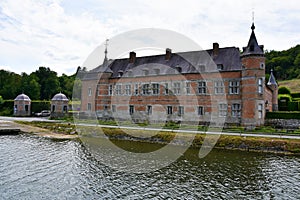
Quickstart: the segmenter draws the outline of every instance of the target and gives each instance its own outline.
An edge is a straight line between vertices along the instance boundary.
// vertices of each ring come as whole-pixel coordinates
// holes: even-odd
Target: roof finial
[[[106,60],[107,58],[107,48],[109,39],[106,39],[105,46],[105,53],[104,51],[105,55]]]
[[[254,8],[252,8],[252,24],[251,29],[254,30],[255,29],[254,20]]]

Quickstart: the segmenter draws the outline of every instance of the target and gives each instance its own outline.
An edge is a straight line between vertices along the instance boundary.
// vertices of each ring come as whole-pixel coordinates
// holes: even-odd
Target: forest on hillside
[[[21,75],[8,71],[4,70],[0,70],[0,95],[4,100],[13,99],[19,94],[24,93],[28,95],[32,100],[50,100],[56,93],[60,92],[64,93],[70,100],[73,97],[80,99],[80,91],[75,91],[79,94],[73,94],[73,87],[76,83],[76,88],[80,88],[81,81],[76,78],[76,73],[70,76],[63,74],[59,77],[56,72],[51,70],[49,67],[39,67],[39,69],[27,75],[24,71]],[[266,51],[266,70],[267,78],[272,68],[275,76],[278,80],[300,79],[300,44],[287,50],[281,51]]]
[[[279,80],[288,80],[297,78],[300,79],[300,45],[291,48],[287,50],[279,51],[273,51],[275,50],[265,52],[266,60],[266,73],[269,74],[271,69],[273,69],[275,77]]]
[[[39,67],[39,69],[32,73],[28,74],[24,72],[20,75],[13,72],[8,71],[4,70],[0,70],[0,95],[4,100],[14,99],[18,94],[24,93],[29,96],[33,100],[49,100],[56,94],[60,92],[64,93],[71,100],[73,93],[73,84],[81,84],[80,80],[76,79],[76,74],[70,76],[63,74],[60,76],[57,75],[57,72],[53,71],[49,68],[43,67]],[[81,94],[74,94],[75,97],[79,98]]]

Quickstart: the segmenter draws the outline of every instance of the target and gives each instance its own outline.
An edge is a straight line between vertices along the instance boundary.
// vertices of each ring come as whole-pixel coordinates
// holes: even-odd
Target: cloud
[[[26,0],[1,0],[0,5],[0,65],[11,66],[12,70],[19,72],[25,71],[29,72],[34,71],[41,65],[47,66],[59,73],[74,73],[77,66],[82,64],[91,52],[106,39],[129,30],[141,28],[160,28],[172,30],[185,35],[195,41],[204,49],[211,48],[213,42],[219,42],[221,47],[230,46],[242,47],[246,45],[250,34],[251,18],[253,7],[255,12],[256,35],[260,44],[264,44],[266,49],[274,49],[279,50],[286,49],[299,43],[299,28],[298,23],[300,19],[298,1],[293,0],[281,1],[268,0],[264,1],[255,0],[251,1],[228,0],[224,1],[192,0],[181,1],[177,0],[146,0],[142,1],[136,0],[118,1],[120,0],[98,1],[46,0],[42,1]]]

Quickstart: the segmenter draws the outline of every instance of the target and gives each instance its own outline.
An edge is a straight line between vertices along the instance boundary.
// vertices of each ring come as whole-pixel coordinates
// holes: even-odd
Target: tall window
[[[111,96],[113,95],[113,85],[109,85],[108,91],[108,95]]]
[[[155,83],[156,84],[152,84],[152,92],[154,95],[158,95],[159,93],[159,84]]]
[[[121,85],[116,85],[116,95],[121,95],[122,93],[122,89]]]
[[[116,105],[111,105],[111,108],[112,112],[116,112]]]
[[[129,113],[131,116],[134,112],[134,106],[133,105],[129,105]]]
[[[263,94],[263,80],[264,79],[260,78],[258,80],[258,92],[259,94]]]
[[[181,94],[180,93],[180,82],[175,82],[174,84],[173,91],[175,95]]]
[[[227,115],[227,104],[219,104],[219,116],[222,117],[226,117]]]
[[[232,117],[240,117],[241,115],[241,105],[239,104],[232,104],[232,110],[231,108],[232,112]]]
[[[91,103],[88,103],[87,106],[87,110],[89,111],[93,110],[92,109]]]
[[[184,115],[184,107],[182,106],[178,106],[178,115],[180,116]]]
[[[144,84],[142,87],[142,94],[145,95],[150,95],[150,85],[148,84]]]
[[[131,86],[132,85],[128,84],[126,85],[125,86],[125,94],[127,95],[131,95]]]
[[[204,114],[204,107],[202,106],[198,106],[198,114],[199,116],[203,116]]]
[[[205,81],[202,81],[198,82],[198,94],[206,94],[206,82]]]
[[[186,89],[186,94],[190,94],[191,92],[191,82],[187,82],[185,83]]]
[[[214,84],[215,94],[223,94],[224,92],[224,85],[223,81],[215,81]]]
[[[169,84],[167,83],[165,83],[165,93],[164,91],[165,95],[167,95],[169,94]]]
[[[152,114],[152,107],[153,106],[149,105],[147,107],[147,114],[150,115]]]
[[[167,113],[168,115],[172,115],[173,113],[173,107],[171,106],[167,106]]]
[[[258,104],[258,118],[261,119],[263,118],[263,104]]]
[[[88,88],[88,96],[92,96],[92,89],[90,88]]]
[[[138,84],[135,84],[134,87],[134,94],[137,95],[139,94],[139,88]]]
[[[238,81],[230,81],[229,84],[229,94],[239,94],[239,88],[240,82]]]

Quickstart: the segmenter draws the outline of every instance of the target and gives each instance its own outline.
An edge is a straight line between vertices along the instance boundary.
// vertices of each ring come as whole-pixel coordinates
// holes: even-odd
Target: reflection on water
[[[30,136],[22,135],[18,136],[0,136],[0,199],[121,199],[148,199],[152,198],[163,199],[167,198],[174,199],[188,198],[193,199],[205,198],[232,199],[296,199],[300,198],[298,190],[300,185],[300,157],[284,156],[234,151],[215,150],[203,159],[198,159],[198,149],[190,149],[178,160],[165,168],[149,173],[140,174],[119,172],[112,169],[92,157],[85,147],[78,141],[57,141]],[[139,144],[134,142],[116,141],[135,148],[139,148]],[[113,152],[104,151],[113,158],[117,156]],[[144,149],[155,144],[143,144]]]

